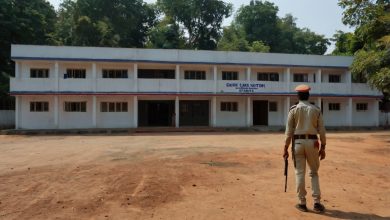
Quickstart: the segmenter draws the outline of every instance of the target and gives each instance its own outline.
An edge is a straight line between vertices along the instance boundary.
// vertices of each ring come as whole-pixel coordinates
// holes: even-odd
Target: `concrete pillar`
[[[55,94],[54,99],[53,112],[54,122],[54,126],[55,128],[59,128],[59,102],[57,94],[56,96]]]
[[[22,97],[18,96],[16,96],[15,99],[15,129],[19,129],[20,127],[21,121],[20,114],[21,108],[20,104]]]
[[[322,82],[322,69],[318,69],[316,72],[316,83],[321,84]]]
[[[352,119],[353,117],[353,102],[352,98],[348,98],[347,110],[346,110],[347,126],[348,126],[352,127],[353,123]]]
[[[247,67],[246,70],[246,81],[251,81],[251,67]]]
[[[178,128],[179,128],[179,123],[180,125],[179,120],[180,120],[179,115],[179,98],[180,97],[176,96],[175,101],[175,127]]]
[[[92,123],[94,128],[96,128],[97,124],[97,100],[96,96],[93,96],[92,99],[93,103],[92,101]]]
[[[176,83],[176,92],[179,93],[180,91],[180,66],[178,65],[176,65],[175,73]]]
[[[216,65],[214,65],[213,67],[213,71],[214,87],[214,93],[217,93],[218,87],[217,89],[218,76],[217,78],[218,70]]]
[[[346,71],[345,75],[346,79],[347,88],[347,92],[350,94],[352,94],[352,75],[350,70]]]
[[[290,68],[286,68],[285,71],[285,75],[286,79],[285,77],[286,88],[288,93],[291,92],[291,84],[290,86],[291,82],[291,75]]]
[[[285,102],[285,103],[284,118],[283,116],[284,120],[284,125],[287,121],[288,115],[290,108],[291,103],[289,102],[291,102],[291,98],[290,97],[286,97]]]
[[[251,116],[252,108],[251,97],[248,96],[247,98],[246,105],[247,103],[246,122],[247,127],[251,127],[252,125]]]
[[[20,78],[21,73],[20,75],[20,68],[19,70],[20,66],[20,65],[18,61],[15,61],[15,79],[20,79],[21,77]]]
[[[135,96],[133,98],[133,124],[134,122],[133,127],[136,128],[138,127],[138,98],[139,97]]]
[[[321,105],[322,99],[323,98],[319,97],[317,99],[317,104],[316,104],[321,110],[322,106]]]
[[[138,92],[138,64],[136,63],[135,62],[133,71],[134,73],[134,83],[133,81],[134,85],[134,88],[135,92]]]
[[[211,116],[212,122],[212,127],[216,127],[217,125],[217,118],[216,114],[217,110],[217,105],[216,96],[213,96],[212,99],[212,118]]]
[[[54,65],[54,79],[55,87],[55,91],[59,91],[59,64],[57,60]]]
[[[378,127],[379,125],[379,116],[380,112],[379,111],[379,100],[374,100],[373,110],[374,118],[375,126]]]
[[[95,92],[96,92],[97,82],[97,76],[96,63],[92,63],[92,84],[93,82],[92,86],[92,90]]]

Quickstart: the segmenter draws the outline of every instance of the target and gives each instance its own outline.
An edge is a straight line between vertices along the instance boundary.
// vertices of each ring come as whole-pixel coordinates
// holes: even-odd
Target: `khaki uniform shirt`
[[[291,107],[289,112],[287,121],[285,135],[286,133],[285,145],[288,147],[294,134],[297,135],[306,134],[311,135],[315,135],[320,134],[320,140],[322,145],[326,145],[326,137],[325,135],[326,131],[323,122],[322,114],[320,109],[307,101],[299,101],[298,104]]]

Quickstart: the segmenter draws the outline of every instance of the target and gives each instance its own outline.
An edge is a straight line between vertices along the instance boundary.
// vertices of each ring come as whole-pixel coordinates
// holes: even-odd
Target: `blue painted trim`
[[[165,92],[103,92],[81,91],[63,91],[59,92],[55,91],[15,91],[10,93],[10,95],[106,95],[104,94],[111,95],[209,95],[222,96],[226,95],[235,96],[253,96],[260,95],[265,96],[263,95],[278,96],[294,96],[297,94],[294,92],[275,92],[269,93],[265,92],[251,93],[228,93],[230,92],[223,93],[201,92],[179,92],[179,93],[171,91]],[[312,93],[311,96],[314,97],[356,97],[379,98],[383,97],[380,95],[362,95],[340,94],[334,94],[328,93],[322,94]]]
[[[326,66],[304,65],[299,65],[277,64],[254,63],[234,63],[212,62],[192,62],[186,61],[188,62],[180,61],[166,61],[148,60],[126,59],[103,59],[81,58],[56,58],[34,57],[11,57],[12,60],[39,60],[62,61],[73,61],[96,62],[128,62],[151,63],[174,64],[203,64],[222,65],[245,66],[268,66],[295,67],[299,67],[322,68],[334,68],[347,69],[350,67],[348,66]]]

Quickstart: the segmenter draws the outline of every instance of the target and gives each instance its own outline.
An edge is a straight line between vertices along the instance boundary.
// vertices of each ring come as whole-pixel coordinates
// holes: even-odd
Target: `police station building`
[[[289,108],[297,102],[295,87],[300,84],[307,84],[312,88],[310,101],[322,109],[325,126],[378,126],[380,92],[372,89],[366,84],[352,83],[349,68],[354,57],[239,52],[182,50],[81,47],[54,46],[12,45],[11,55],[15,65],[15,77],[11,79],[10,94],[16,97],[16,108],[15,117],[16,129],[130,128],[147,127],[241,127],[264,126],[284,126]]]

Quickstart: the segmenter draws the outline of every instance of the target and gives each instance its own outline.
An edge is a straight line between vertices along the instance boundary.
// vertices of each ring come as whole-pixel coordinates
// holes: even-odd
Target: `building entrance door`
[[[254,126],[259,125],[268,125],[268,101],[260,100],[257,100],[253,101],[253,124]]]
[[[181,126],[209,126],[209,101],[207,100],[192,100],[190,101],[184,100],[179,102],[179,113],[180,111],[179,119],[180,123],[178,124]]]
[[[174,121],[173,123],[174,117],[175,101],[157,100],[139,100],[138,103],[138,121],[140,127],[167,127],[174,126]]]

